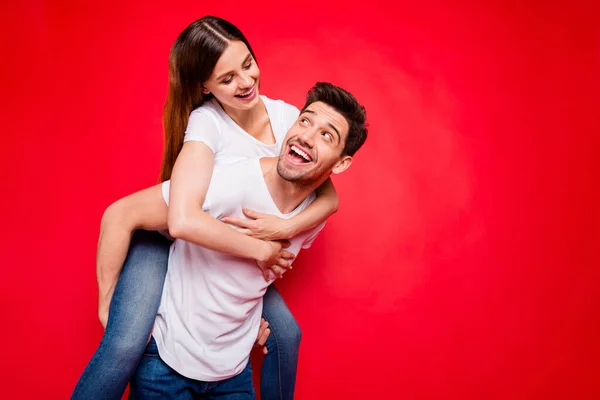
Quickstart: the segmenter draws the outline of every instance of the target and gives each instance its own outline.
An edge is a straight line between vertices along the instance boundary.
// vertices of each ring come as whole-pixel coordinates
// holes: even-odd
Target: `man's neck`
[[[319,187],[322,182],[315,182],[311,185],[286,181],[281,177],[277,171],[277,157],[265,157],[260,159],[261,167],[266,184],[270,194],[276,206],[282,214],[287,214],[295,210],[315,189]]]

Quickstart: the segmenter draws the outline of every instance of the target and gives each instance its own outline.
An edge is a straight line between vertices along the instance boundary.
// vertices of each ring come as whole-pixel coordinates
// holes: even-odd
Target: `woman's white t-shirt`
[[[243,159],[261,157],[271,157],[278,156],[287,132],[297,119],[300,111],[295,107],[280,100],[273,100],[261,95],[268,114],[276,142],[270,145],[263,143],[246,132],[229,117],[215,99],[211,99],[191,113],[183,142],[194,141],[200,141],[207,145],[213,152],[215,156],[215,165],[234,162]]]

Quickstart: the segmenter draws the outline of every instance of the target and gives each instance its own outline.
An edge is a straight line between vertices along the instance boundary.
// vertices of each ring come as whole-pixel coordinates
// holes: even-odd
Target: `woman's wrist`
[[[261,244],[259,248],[259,250],[255,259],[258,262],[265,262],[269,260],[271,258],[272,254],[272,247],[270,243],[266,241],[260,240]]]
[[[296,217],[295,217],[288,219],[283,233],[284,239],[288,239],[287,240],[291,239],[300,233]]]

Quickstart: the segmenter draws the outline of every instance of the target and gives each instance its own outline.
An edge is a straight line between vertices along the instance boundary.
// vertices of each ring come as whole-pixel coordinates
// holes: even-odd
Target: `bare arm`
[[[202,142],[186,142],[176,161],[171,178],[168,217],[168,225],[170,234],[175,238],[182,239],[209,249],[239,257],[257,260],[261,262],[280,259],[274,255],[282,250],[279,243],[267,242],[243,234],[230,227],[204,212],[202,208],[211,178],[214,164],[214,156],[212,150]],[[286,266],[284,261],[280,261],[280,266]]]
[[[282,268],[289,268],[289,259],[293,258],[293,254],[283,250],[283,244],[253,238],[240,233],[202,211],[202,207],[212,174],[214,157],[210,148],[200,142],[189,142],[184,145],[174,167],[170,188],[170,208],[163,199],[161,184],[138,192],[119,200],[108,207],[102,218],[100,236],[97,253],[97,276],[99,291],[99,317],[105,327],[111,298],[128,251],[132,234],[137,229],[156,230],[169,228],[171,236],[217,251],[240,257],[256,260],[266,279],[270,276],[267,270],[271,269],[277,276],[281,276]]]
[[[322,223],[339,209],[339,199],[333,183],[331,179],[327,179],[316,191],[316,199],[304,210],[290,220],[291,225],[290,227],[289,238],[293,237],[300,233],[314,228]]]
[[[316,191],[317,198],[304,210],[292,218],[288,219],[283,219],[276,216],[257,212],[253,210],[244,209],[243,212],[249,219],[230,217],[222,218],[223,222],[231,223],[242,229],[240,231],[250,236],[261,239],[274,240],[290,239],[302,232],[315,228],[339,209],[339,199],[331,179],[327,179]]]
[[[167,228],[168,214],[168,208],[163,197],[161,184],[135,193],[119,200],[108,207],[105,211],[102,218],[97,254],[97,275],[99,290],[99,317],[103,327],[106,327],[112,295],[127,254],[133,232],[138,229],[153,230],[162,230]],[[270,332],[267,322],[262,318],[256,342],[258,346],[262,346],[264,355],[268,352],[265,344]]]
[[[145,189],[123,198],[110,205],[105,211],[101,221],[100,234],[97,252],[97,277],[99,292],[99,316],[103,326],[106,326],[110,302],[121,270],[127,254],[133,232],[138,229],[154,230],[167,229],[167,206],[163,199],[160,185],[156,185],[150,188]]]

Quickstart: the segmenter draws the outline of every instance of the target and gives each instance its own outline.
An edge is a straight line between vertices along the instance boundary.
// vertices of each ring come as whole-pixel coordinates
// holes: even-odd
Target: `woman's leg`
[[[262,365],[260,391],[262,400],[293,400],[294,394],[299,349],[301,338],[301,331],[296,321],[286,305],[283,299],[274,285],[270,285],[263,299],[263,317],[268,321],[271,332],[266,343],[268,353],[265,357]]]
[[[81,376],[72,395],[72,400],[120,399],[144,352],[159,306],[168,263],[169,250],[171,242],[158,233],[138,230],[134,233],[125,263],[116,286],[111,302],[107,326],[99,347]]]

